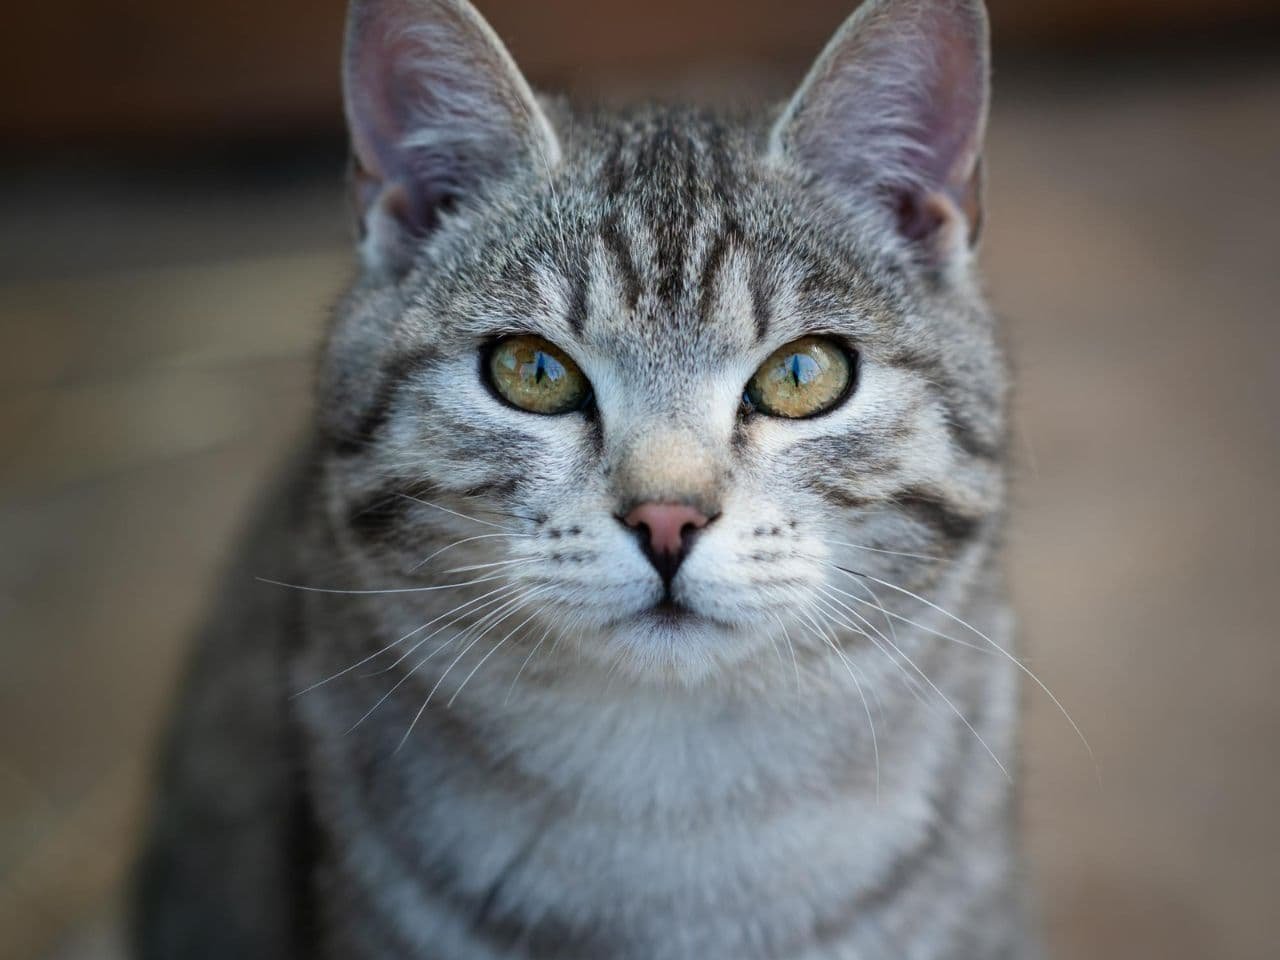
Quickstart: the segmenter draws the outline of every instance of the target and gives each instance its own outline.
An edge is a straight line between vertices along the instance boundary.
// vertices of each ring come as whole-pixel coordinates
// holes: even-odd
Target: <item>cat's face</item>
[[[495,617],[495,639],[565,634],[583,652],[608,662],[693,680],[785,645],[812,652],[875,615],[879,580],[917,589],[979,532],[1000,503],[1003,381],[989,317],[969,278],[967,204],[976,151],[960,184],[879,181],[870,176],[878,157],[824,159],[828,136],[805,125],[833,121],[810,102],[837,95],[821,85],[858,79],[874,52],[875,18],[837,41],[776,127],[672,109],[546,119],[502,58],[488,78],[453,80],[418,48],[445,28],[414,34],[408,71],[432,62],[434,87],[500,86],[496,102],[520,100],[502,151],[528,150],[527,163],[468,157],[477,144],[413,135],[430,156],[403,162],[419,176],[434,162],[449,172],[417,190],[397,181],[388,203],[389,162],[353,120],[366,200],[366,277],[349,298],[330,347],[328,382],[336,514],[370,567],[434,582],[479,581],[471,590]],[[410,5],[419,24],[424,7],[450,14],[445,25],[477,44],[495,43],[457,3]],[[473,186],[449,163],[482,170]]]

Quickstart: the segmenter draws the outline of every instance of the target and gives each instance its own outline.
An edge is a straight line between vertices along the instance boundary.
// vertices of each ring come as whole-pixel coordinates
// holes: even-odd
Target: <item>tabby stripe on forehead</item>
[[[572,286],[569,309],[567,320],[569,326],[575,335],[581,335],[584,329],[588,307],[589,283],[590,282],[587,269],[583,267],[575,271],[575,275],[572,280]]]
[[[602,166],[605,172],[606,195],[610,197],[617,197],[622,193],[629,178],[631,178],[633,164],[626,163],[625,152],[626,140],[623,130],[617,130],[614,135],[611,147]]]
[[[749,275],[749,285],[757,344],[763,343],[769,334],[771,312],[764,280],[763,272],[760,268],[758,263],[753,263]]]
[[[711,313],[714,307],[719,276],[731,247],[741,245],[741,233],[736,223],[730,220],[716,237],[709,250],[706,257],[700,283],[698,317],[704,325],[712,320]]]
[[[614,213],[608,216],[601,225],[600,232],[601,239],[612,255],[623,282],[628,309],[634,311],[638,304],[642,290],[642,283],[630,248],[624,235],[618,214]]]
[[[743,250],[746,245],[745,236],[739,224],[730,218],[725,224],[707,253],[700,283],[698,317],[703,324],[711,322],[719,278],[731,250]],[[757,342],[762,342],[767,335],[769,327],[769,307],[761,273],[756,264],[752,262],[747,279],[751,301],[752,315]]]
[[[391,408],[403,383],[417,373],[436,355],[434,349],[424,348],[393,360],[383,371],[372,401],[366,409],[352,435],[336,438],[336,452],[342,456],[357,456],[383,427],[389,418]]]

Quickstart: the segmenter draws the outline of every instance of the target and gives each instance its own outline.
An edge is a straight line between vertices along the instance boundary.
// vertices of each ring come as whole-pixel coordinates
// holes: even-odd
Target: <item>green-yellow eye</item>
[[[569,413],[583,408],[591,397],[590,384],[576,363],[561,350],[543,338],[530,335],[519,335],[502,340],[493,347],[488,360],[489,374],[493,387],[506,401],[523,410],[544,415],[555,415]]]
[[[848,352],[835,341],[821,337],[806,337],[789,344],[772,354],[752,377],[747,386],[745,399],[752,408],[772,416],[793,419],[813,417],[832,409],[849,394],[855,374],[855,362]]]

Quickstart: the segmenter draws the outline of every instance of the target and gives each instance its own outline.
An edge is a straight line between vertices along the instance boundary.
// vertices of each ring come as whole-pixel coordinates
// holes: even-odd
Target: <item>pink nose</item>
[[[642,543],[650,560],[666,582],[670,583],[687,553],[693,533],[707,526],[709,519],[695,508],[686,505],[645,503],[631,510],[622,520],[627,526],[640,532],[648,541]]]

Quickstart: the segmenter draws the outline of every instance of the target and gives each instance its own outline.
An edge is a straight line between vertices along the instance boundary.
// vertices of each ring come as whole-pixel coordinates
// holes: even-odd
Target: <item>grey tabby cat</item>
[[[975,277],[981,146],[988,99],[988,32],[981,0],[867,0],[840,31],[784,110],[742,118],[670,106],[590,113],[535,97],[493,32],[465,0],[356,0],[344,61],[362,267],[334,320],[321,366],[316,434],[268,508],[201,644],[168,748],[152,836],[140,873],[137,937],[142,958],[778,960],[979,960],[1033,957],[1012,823],[1017,674],[998,559],[1006,485],[1006,378],[995,325]]]

